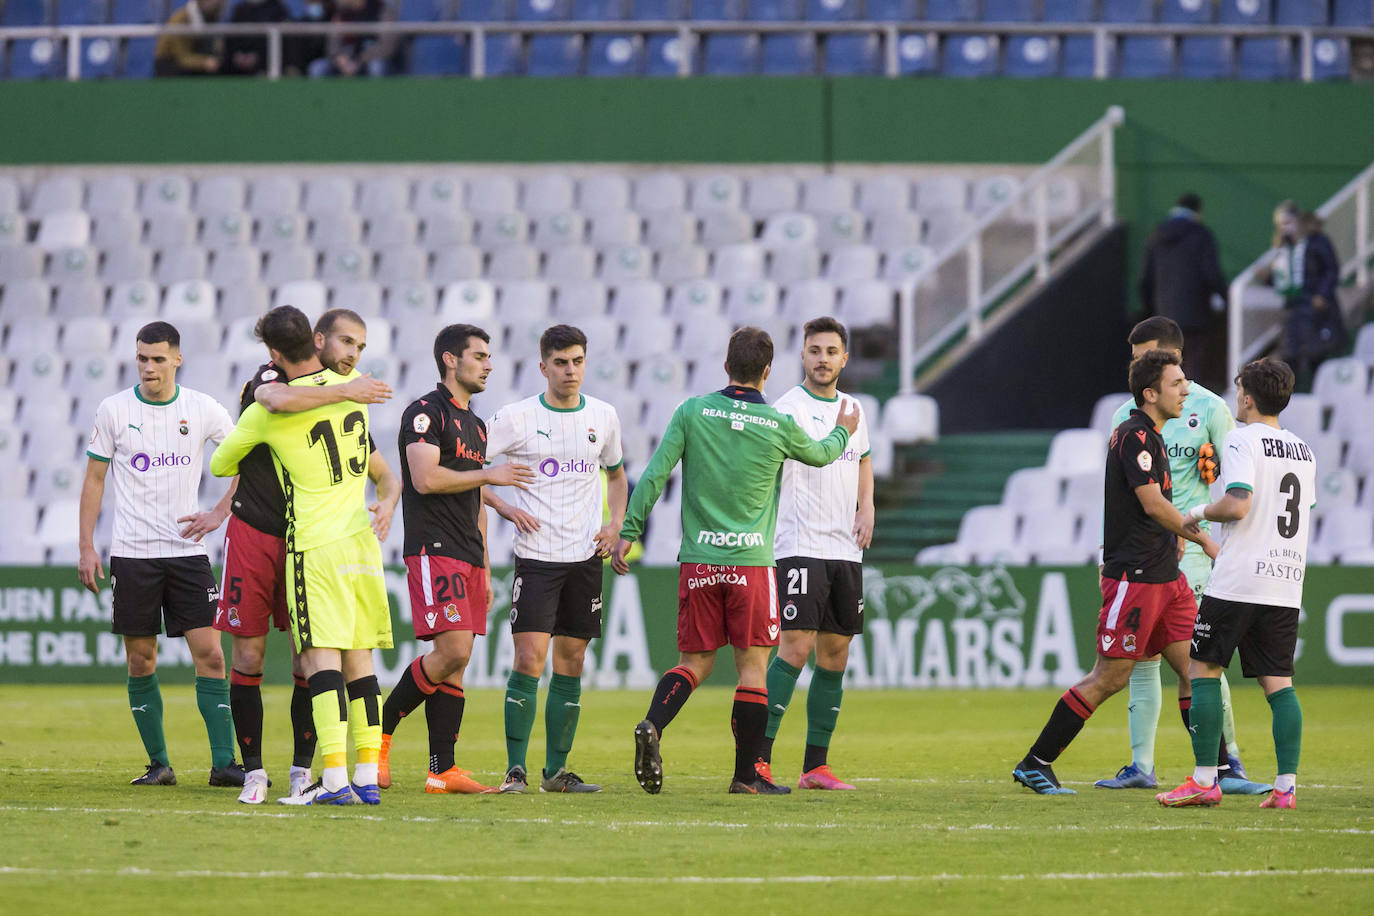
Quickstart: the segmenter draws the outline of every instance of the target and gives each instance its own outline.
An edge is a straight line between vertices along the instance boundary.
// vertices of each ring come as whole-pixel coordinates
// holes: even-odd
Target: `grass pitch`
[[[1374,731],[1369,725],[1370,689],[1299,688],[1306,722],[1297,811],[1261,811],[1256,797],[1227,797],[1218,809],[1162,810],[1147,790],[1108,791],[1091,788],[1129,758],[1124,698],[1107,702],[1056,768],[1076,797],[1040,797],[1011,783],[1010,772],[1047,717],[1057,692],[848,692],[830,759],[838,773],[859,785],[856,793],[798,792],[783,798],[730,797],[729,691],[700,689],[664,736],[665,786],[659,797],[643,793],[632,778],[632,728],[648,702],[648,691],[587,692],[571,767],[606,789],[598,796],[426,796],[421,791],[427,752],[422,712],[402,724],[393,754],[394,786],[379,807],[286,809],[273,801],[284,790],[290,751],[287,687],[265,688],[267,766],[276,783],[267,806],[239,806],[236,790],[207,787],[208,751],[190,687],[164,688],[169,747],[179,786],[134,789],[126,782],[142,771],[142,751],[120,687],[0,687],[0,912],[370,913],[673,913],[1101,912],[1110,908],[1237,912],[1374,912]],[[457,760],[490,784],[499,781],[505,762],[500,692],[472,691]],[[1269,711],[1250,682],[1234,685],[1242,750],[1252,777],[1273,778]],[[1191,752],[1166,686],[1157,757],[1161,788],[1171,788],[1191,771]],[[777,741],[774,774],[795,787],[806,727],[800,690]],[[543,751],[542,713],[535,727],[529,763],[537,774]]]

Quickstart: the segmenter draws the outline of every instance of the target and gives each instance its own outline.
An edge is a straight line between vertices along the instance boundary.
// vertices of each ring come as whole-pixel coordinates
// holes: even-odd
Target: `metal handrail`
[[[1317,216],[1325,221],[1339,208],[1354,198],[1355,209],[1353,251],[1340,266],[1340,280],[1344,281],[1353,276],[1360,287],[1368,286],[1370,278],[1370,259],[1374,254],[1374,243],[1371,239],[1369,205],[1374,176],[1373,162],[1315,210]],[[1232,280],[1228,290],[1228,378],[1235,378],[1245,363],[1262,355],[1276,340],[1280,332],[1281,321],[1261,330],[1252,341],[1244,341],[1245,290],[1254,282],[1255,275],[1272,261],[1276,250],[1269,248]]]
[[[1001,205],[991,208],[902,284],[899,290],[899,394],[914,393],[917,366],[938,352],[962,331],[971,339],[982,337],[984,310],[1004,296],[1033,272],[1038,281],[1048,279],[1053,252],[1096,221],[1106,228],[1115,221],[1114,131],[1124,123],[1124,108],[1111,105],[1103,116],[1032,174]],[[1066,163],[1094,143],[1100,144],[1099,178],[1100,198],[1054,232],[1049,232],[1048,183]],[[966,307],[957,317],[931,335],[918,347],[916,341],[916,291],[943,267],[961,255],[965,256],[969,280]],[[1034,242],[1032,253],[1007,271],[989,289],[983,289],[981,252],[982,234],[1028,200],[1033,212]]]
[[[153,24],[126,25],[39,26],[0,28],[0,42],[39,39],[67,42],[67,79],[81,79],[81,39],[118,39],[175,36],[266,36],[269,49],[268,79],[281,78],[281,40],[286,37],[350,34],[413,36],[442,35],[467,36],[475,41],[469,75],[480,78],[485,74],[481,38],[487,34],[612,34],[635,35],[675,34],[692,48],[700,35],[731,33],[800,33],[813,35],[875,33],[884,38],[884,76],[899,76],[900,62],[896,47],[899,37],[921,33],[932,39],[951,35],[977,35],[992,38],[1021,35],[1044,36],[1090,35],[1094,37],[1094,77],[1101,80],[1109,77],[1113,39],[1128,36],[1286,37],[1299,40],[1302,81],[1312,81],[1312,43],[1321,38],[1368,38],[1369,29],[1327,26],[1322,27],[1113,23],[1019,23],[900,21],[824,22],[678,21],[457,22],[295,23],[207,23],[201,26]],[[683,53],[679,62],[679,76],[691,76],[693,71],[689,54]]]

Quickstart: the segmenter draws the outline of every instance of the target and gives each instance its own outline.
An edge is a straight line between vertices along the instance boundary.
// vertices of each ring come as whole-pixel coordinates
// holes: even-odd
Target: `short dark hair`
[[[542,334],[539,342],[541,360],[547,360],[552,353],[575,346],[582,346],[585,354],[587,346],[587,339],[584,333],[578,328],[564,324],[550,326]]]
[[[443,353],[452,353],[460,358],[467,348],[472,337],[476,337],[489,344],[491,338],[485,330],[473,325],[460,323],[449,325],[440,330],[436,337],[433,351],[439,376],[443,378],[445,371]]]
[[[824,333],[835,333],[840,337],[843,347],[847,352],[848,334],[846,327],[840,322],[831,316],[824,316],[810,320],[803,325],[803,341],[814,335]]]
[[[277,351],[286,361],[294,363],[305,362],[316,355],[313,331],[306,315],[299,309],[293,306],[280,306],[271,310],[260,318],[255,327],[255,334],[269,349]]]
[[[1131,363],[1129,370],[1129,386],[1137,407],[1143,407],[1145,402],[1144,395],[1145,390],[1152,388],[1158,391],[1165,367],[1171,365],[1182,365],[1179,357],[1172,352],[1161,349],[1152,349]]]
[[[136,341],[148,344],[154,344],[164,342],[168,343],[169,347],[179,349],[180,338],[178,330],[170,323],[163,321],[153,321],[141,327],[136,336]]]
[[[1152,316],[1141,321],[1134,326],[1128,338],[1130,345],[1136,345],[1156,341],[1160,348],[1182,350],[1184,345],[1184,337],[1180,326],[1172,319],[1162,316]]]
[[[760,380],[773,359],[774,349],[771,338],[767,332],[757,327],[745,326],[735,330],[729,340],[726,357],[725,366],[731,379],[740,382],[751,382]]]
[[[317,321],[314,327],[314,333],[328,336],[332,331],[339,320],[346,320],[354,322],[365,329],[366,323],[359,314],[352,310],[343,308],[333,308],[324,312]]]
[[[1266,416],[1276,416],[1288,406],[1295,386],[1295,373],[1285,362],[1272,358],[1264,358],[1250,362],[1242,368],[1235,381],[1245,393],[1251,397],[1259,413]]]
[[[1203,205],[1200,196],[1192,192],[1188,192],[1180,196],[1177,201],[1177,206],[1187,209],[1196,213],[1201,213]]]

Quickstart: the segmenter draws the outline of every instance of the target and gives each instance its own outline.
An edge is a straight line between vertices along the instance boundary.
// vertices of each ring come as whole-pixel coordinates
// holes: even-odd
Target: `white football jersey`
[[[535,532],[515,534],[514,551],[518,557],[549,562],[571,563],[588,560],[594,553],[593,538],[602,525],[603,507],[602,467],[612,471],[623,463],[620,422],[614,408],[609,403],[584,395],[578,408],[560,409],[548,406],[542,394],[500,408],[487,423],[487,463],[504,454],[512,463],[527,465],[535,471],[535,479],[527,489],[503,488],[500,496],[537,519],[541,527]]]
[[[1226,490],[1238,488],[1251,490],[1251,506],[1244,520],[1213,526],[1221,549],[1204,594],[1227,600],[1289,608],[1300,608],[1316,490],[1316,461],[1312,450],[1292,432],[1253,422],[1227,434],[1220,456],[1221,480]]]
[[[208,395],[179,385],[169,402],[150,402],[143,398],[137,385],[104,399],[98,406],[86,455],[110,463],[116,497],[111,556],[144,559],[205,555],[205,544],[180,537],[183,526],[175,520],[201,511],[198,495],[206,443],[222,441],[235,426],[224,406]]]
[[[845,451],[830,464],[819,468],[789,459],[783,464],[774,548],[775,558],[800,557],[860,562],[863,553],[854,541],[853,529],[857,508],[860,459],[868,455],[870,450],[867,421],[861,407],[858,426]],[[845,395],[839,391],[834,399],[821,399],[798,384],[785,393],[772,405],[780,412],[792,416],[806,433],[814,439],[824,438],[835,425]]]

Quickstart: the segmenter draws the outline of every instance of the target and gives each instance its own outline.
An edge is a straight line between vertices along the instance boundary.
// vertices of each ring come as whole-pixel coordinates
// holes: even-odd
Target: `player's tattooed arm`
[[[1240,486],[1234,486],[1227,489],[1223,497],[1214,503],[1195,506],[1187,512],[1186,517],[1190,527],[1196,529],[1202,519],[1215,522],[1234,522],[1246,518],[1252,505],[1250,488]]]
[[[259,385],[254,392],[254,400],[271,413],[296,413],[331,404],[349,401],[365,404],[375,404],[384,402],[392,396],[392,388],[386,383],[365,373],[345,383],[325,386],[294,386],[279,382],[270,382]]]

